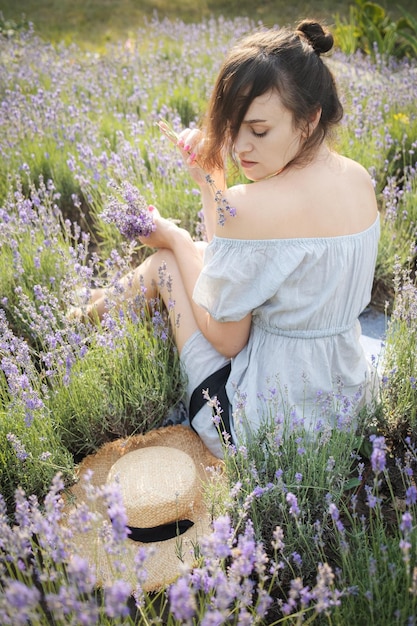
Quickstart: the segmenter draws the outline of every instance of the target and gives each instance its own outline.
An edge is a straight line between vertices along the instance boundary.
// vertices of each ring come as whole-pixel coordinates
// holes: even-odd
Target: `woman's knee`
[[[146,258],[133,272],[133,282],[136,288],[145,287],[147,291],[151,291],[158,290],[158,286],[161,282],[161,276],[169,270],[175,262],[175,257],[171,251],[167,249],[159,249]]]

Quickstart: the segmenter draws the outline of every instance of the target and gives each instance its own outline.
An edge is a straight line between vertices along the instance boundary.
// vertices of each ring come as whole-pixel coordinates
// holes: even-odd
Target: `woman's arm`
[[[251,325],[251,313],[238,322],[220,322],[214,319],[208,312],[193,301],[194,288],[203,266],[202,258],[188,232],[161,218],[158,213],[155,217],[157,229],[150,237],[141,241],[146,244],[151,246],[168,248],[174,253],[188,298],[191,304],[195,319],[199,328],[208,341],[223,355],[232,358],[238,354],[247,343]],[[198,165],[198,156],[201,151],[204,140],[202,132],[198,129],[185,129],[177,136],[164,121],[160,127],[170,140],[174,142],[180,150],[192,178],[200,187],[207,241],[211,241],[218,227],[219,217],[217,207],[219,203],[215,193],[220,193],[220,198],[224,197],[226,189],[226,181],[224,167],[208,173]]]
[[[202,149],[204,138],[201,131],[197,129],[184,129],[178,136],[178,140],[177,145],[181,152],[191,177],[200,187],[203,211],[207,240],[210,242],[214,235],[217,224],[219,218],[217,209],[216,192],[224,197],[226,190],[226,181],[224,168],[215,170],[211,172],[207,172],[200,167],[198,161],[198,156]]]
[[[220,322],[216,320],[204,309],[193,301],[192,297],[195,285],[202,269],[202,260],[188,232],[178,229],[178,233],[173,239],[173,244],[172,248],[178,263],[186,290],[190,298],[195,318],[202,333],[218,352],[229,358],[235,357],[244,347],[248,341],[252,318],[251,314],[246,315],[243,319],[235,322]]]
[[[205,229],[208,243],[212,240],[218,226],[219,216],[217,208],[217,204],[215,196],[216,192],[220,192],[222,197],[225,197],[226,186],[224,172],[217,172],[209,176],[213,182],[212,185],[205,181],[205,183],[200,185],[201,196]]]
[[[177,226],[172,222],[161,217],[155,209],[154,218],[156,229],[149,237],[141,238],[141,242],[152,247],[170,249],[175,256],[181,275],[184,287],[192,307],[193,313],[197,324],[202,333],[218,352],[229,358],[233,358],[241,351],[248,341],[251,324],[251,314],[246,315],[242,320],[234,322],[220,322],[216,320],[204,309],[192,300],[195,285],[203,267],[203,262],[201,254],[187,231]]]

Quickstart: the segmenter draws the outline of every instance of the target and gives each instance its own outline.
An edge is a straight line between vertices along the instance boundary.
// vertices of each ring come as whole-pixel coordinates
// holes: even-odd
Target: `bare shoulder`
[[[339,156],[342,166],[343,177],[343,182],[340,183],[342,187],[349,191],[347,198],[363,212],[368,212],[373,215],[376,213],[376,200],[374,183],[369,172],[358,162],[344,156]]]
[[[231,203],[236,203],[236,202],[240,203],[245,201],[251,194],[254,188],[254,183],[241,183],[228,188],[226,193],[228,201]]]
[[[338,155],[337,157],[340,162],[343,174],[349,177],[355,178],[359,182],[361,182],[366,185],[372,185],[372,180],[370,175],[368,171],[358,162],[346,156]]]
[[[224,226],[219,226],[216,234],[221,237],[248,239],[323,237],[344,235],[359,232],[367,228],[375,221],[377,213],[377,205],[374,186],[370,175],[362,165],[352,159],[333,153],[327,158],[303,168],[293,168],[277,177],[266,180],[239,185],[229,188],[226,193],[227,201],[236,211],[236,217],[227,218]]]
[[[250,222],[250,215],[253,215],[256,204],[255,183],[239,184],[232,187],[228,188],[225,194],[228,205],[235,210],[233,218],[226,213],[226,219],[224,224],[217,227],[216,234],[221,237],[242,238],[247,238],[248,221]]]

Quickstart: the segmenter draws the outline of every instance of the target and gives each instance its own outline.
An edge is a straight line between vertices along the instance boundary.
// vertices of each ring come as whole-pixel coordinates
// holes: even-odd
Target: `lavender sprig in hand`
[[[109,184],[115,189],[115,193],[108,196],[107,203],[101,215],[102,219],[107,223],[114,224],[125,238],[129,240],[134,240],[140,237],[148,237],[156,228],[152,216],[152,212],[149,211],[149,205],[136,187],[128,182],[123,182],[120,187],[114,183]]]
[[[230,206],[222,191],[217,188],[211,175],[205,172],[205,177],[213,192],[218,218],[218,223],[223,226],[226,219],[226,213],[227,211],[232,218],[236,215],[236,209]],[[177,145],[179,138],[177,134],[165,119],[161,119],[157,124],[165,136],[173,143]],[[196,163],[198,165],[197,160]]]

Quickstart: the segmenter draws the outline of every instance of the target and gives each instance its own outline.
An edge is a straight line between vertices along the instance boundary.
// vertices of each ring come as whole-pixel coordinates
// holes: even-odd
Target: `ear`
[[[322,108],[318,106],[318,108],[311,118],[308,125],[309,129],[309,133],[311,136],[311,134],[315,129],[319,123],[321,116],[322,112]]]
[[[313,114],[310,119],[306,124],[302,132],[302,137],[305,141],[310,137],[319,123],[321,116],[322,112],[322,108],[320,106]]]

